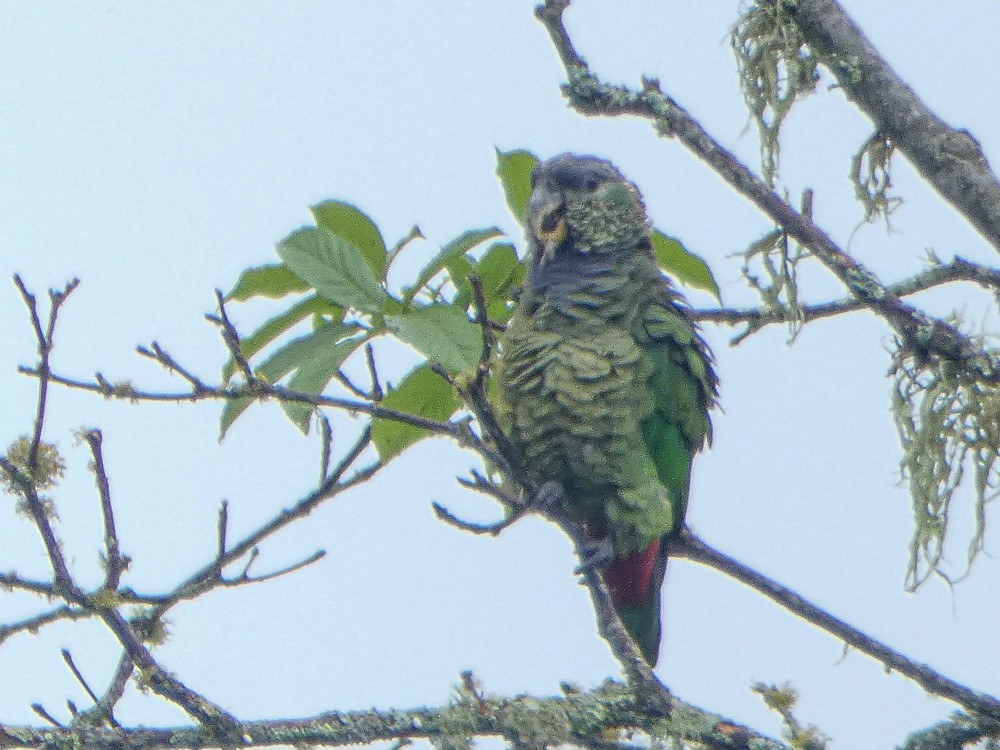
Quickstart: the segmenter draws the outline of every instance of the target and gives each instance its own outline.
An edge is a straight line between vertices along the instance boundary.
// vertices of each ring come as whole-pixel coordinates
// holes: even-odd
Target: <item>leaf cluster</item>
[[[295,230],[277,245],[278,262],[247,269],[225,299],[239,303],[258,298],[291,301],[238,343],[244,360],[253,363],[253,377],[271,385],[286,381],[289,388],[300,393],[321,394],[331,387],[345,388],[352,394],[396,411],[445,422],[464,409],[454,382],[478,367],[483,346],[482,320],[493,330],[502,331],[514,311],[516,294],[526,272],[513,243],[495,226],[464,231],[432,254],[412,280],[397,289],[389,283],[390,272],[403,256],[410,256],[423,236],[417,227],[390,249],[376,223],[358,207],[344,201],[328,200],[310,208],[316,224]],[[406,343],[425,358],[385,394],[373,366],[369,370],[369,383],[361,388],[344,375],[344,364],[383,337]],[[652,243],[663,268],[681,281],[719,296],[718,286],[707,265],[678,240],[655,229]],[[530,175],[539,159],[526,150],[498,151],[496,172],[512,215],[522,223],[531,191]],[[420,427],[376,416],[371,437],[381,459],[388,460],[428,434]],[[309,403],[285,401],[281,405],[290,420],[303,432],[308,432],[316,407]],[[220,418],[223,435],[256,399],[250,394],[228,401]],[[242,373],[235,357],[224,367],[223,381],[238,384]],[[472,279],[482,292],[483,311],[478,310]]]

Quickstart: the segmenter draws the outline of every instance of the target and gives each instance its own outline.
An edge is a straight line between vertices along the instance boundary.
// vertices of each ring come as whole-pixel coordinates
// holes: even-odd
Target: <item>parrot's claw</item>
[[[582,562],[574,571],[577,575],[583,575],[606,565],[615,559],[614,550],[610,539],[606,538],[596,541],[588,542],[580,548],[579,552]]]

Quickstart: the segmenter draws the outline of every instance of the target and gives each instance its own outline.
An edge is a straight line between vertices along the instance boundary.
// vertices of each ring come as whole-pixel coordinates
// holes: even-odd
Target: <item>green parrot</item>
[[[498,418],[533,478],[541,485],[556,483],[568,509],[611,549],[605,575],[617,610],[650,665],[657,662],[661,632],[660,592],[667,561],[667,539],[681,530],[687,505],[693,456],[712,438],[709,412],[718,397],[712,357],[680,295],[660,271],[651,242],[651,227],[640,192],[609,162],[595,157],[563,154],[537,165],[532,176],[532,193],[526,212],[529,267],[516,311],[502,339],[496,374]]]

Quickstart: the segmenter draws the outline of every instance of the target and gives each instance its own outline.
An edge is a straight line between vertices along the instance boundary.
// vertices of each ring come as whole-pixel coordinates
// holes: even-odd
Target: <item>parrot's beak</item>
[[[530,212],[530,229],[538,243],[543,249],[539,262],[543,265],[554,256],[556,249],[568,238],[568,230],[565,220],[565,207],[561,199],[556,196],[551,196],[552,200],[546,201],[544,196],[540,196],[536,193],[532,198],[529,204]]]

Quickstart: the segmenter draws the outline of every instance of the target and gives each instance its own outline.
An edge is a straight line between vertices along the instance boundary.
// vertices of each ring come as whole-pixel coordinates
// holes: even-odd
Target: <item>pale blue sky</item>
[[[730,306],[754,303],[732,256],[769,228],[767,220],[674,142],[658,140],[643,122],[584,119],[566,109],[558,91],[563,71],[528,2],[480,3],[340,2],[4,3],[0,8],[0,307],[3,446],[31,428],[35,389],[14,368],[33,359],[34,345],[11,275],[18,271],[37,293],[77,275],[84,281],[65,309],[54,358],[57,370],[85,378],[96,371],[153,387],[180,386],[132,352],[153,339],[208,379],[226,358],[217,334],[201,317],[244,267],[274,261],[273,243],[309,220],[307,206],[329,197],[353,201],[374,218],[391,244],[418,222],[429,241],[412,249],[415,266],[464,229],[498,224],[522,244],[493,173],[495,148],[527,147],[544,157],[570,149],[610,157],[641,187],[656,222],[709,260]],[[242,718],[305,716],[324,710],[442,703],[463,669],[473,669],[490,692],[555,694],[562,679],[590,686],[619,672],[597,631],[566,540],[542,521],[525,521],[495,540],[469,537],[433,520],[431,499],[481,519],[495,511],[451,480],[473,462],[449,443],[433,440],[410,451],[372,485],[337,500],[263,547],[262,571],[326,548],[327,559],[294,577],[209,597],[174,611],[172,640],[157,652],[165,666]],[[912,596],[902,591],[911,512],[896,469],[900,451],[888,413],[888,330],[868,313],[808,326],[792,348],[777,327],[729,349],[730,330],[708,328],[723,382],[715,446],[697,461],[690,522],[703,537],[891,644],[984,691],[1000,692],[994,660],[998,563],[987,556],[953,593],[934,581]],[[80,426],[102,427],[125,551],[136,557],[129,583],[143,591],[170,586],[213,555],[217,504],[228,498],[234,533],[251,527],[308,491],[317,473],[316,440],[302,438],[272,405],[254,408],[217,446],[218,405],[134,407],[55,389],[46,436],[64,450],[70,471],[56,495],[62,536],[82,577],[96,582],[101,526],[86,452],[72,438]],[[779,723],[749,691],[750,681],[792,682],[802,693],[800,717],[835,737],[837,747],[888,747],[953,710],[858,653],[841,658],[841,644],[712,571],[675,561],[665,586],[666,634],[658,675],[686,699],[777,735]],[[755,166],[758,141],[747,123],[726,38],[737,4],[579,1],[566,17],[579,49],[602,77],[635,85],[641,73],[654,76],[722,142]],[[950,123],[971,129],[997,164],[997,7],[993,1],[877,3],[844,2],[897,69]],[[872,128],[826,81],[789,121],[781,183],[793,196],[812,186],[817,218],[844,244],[862,216],[846,178],[850,157]],[[65,645],[97,687],[115,666],[115,644],[97,625],[77,623],[14,639],[0,649],[0,723],[34,722],[35,700],[62,718],[65,699],[87,703],[57,651]],[[867,226],[851,239],[851,249],[888,281],[920,269],[925,248],[995,264],[995,255],[897,159],[893,180],[906,202],[893,217],[893,233]],[[29,526],[0,510],[0,569],[44,577],[45,559]],[[177,723],[185,718],[155,701],[130,694],[119,711],[122,722]],[[964,290],[932,296],[936,313],[959,307],[978,323],[984,301]],[[806,297],[818,302],[844,293],[820,268],[804,272]],[[25,597],[1,594],[0,619],[35,611]],[[381,359],[397,378],[414,359],[398,348],[386,348]],[[276,306],[252,305],[236,312],[246,331]],[[964,539],[948,555],[961,564]]]

